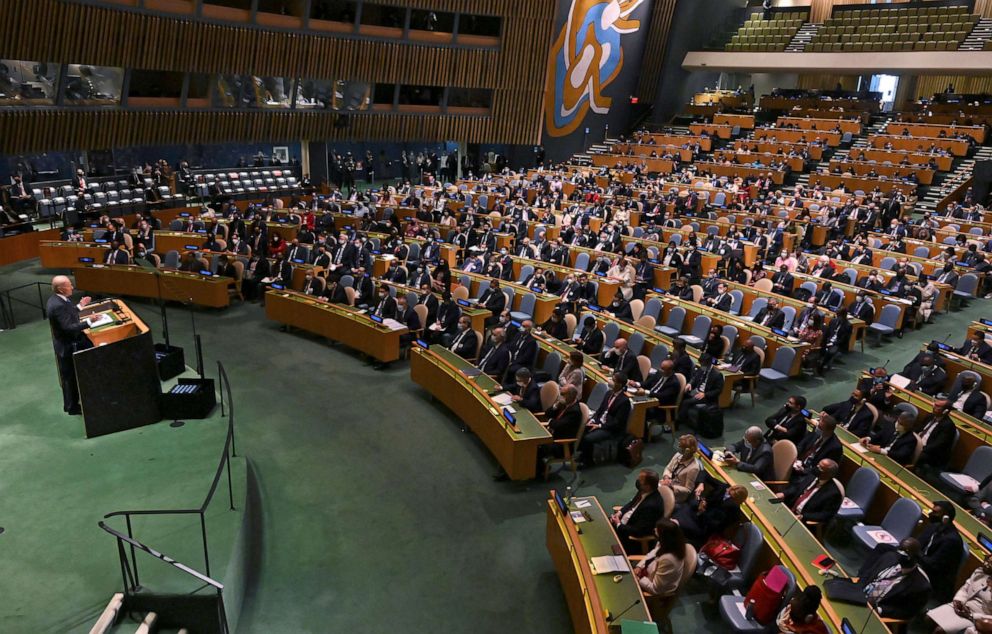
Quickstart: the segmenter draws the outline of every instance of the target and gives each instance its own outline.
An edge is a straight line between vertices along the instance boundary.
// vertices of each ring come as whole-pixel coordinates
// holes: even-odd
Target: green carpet
[[[253,461],[261,490],[262,514],[260,563],[246,597],[239,632],[421,631],[547,633],[572,632],[569,614],[543,541],[547,490],[564,482],[496,483],[490,478],[497,466],[483,445],[410,380],[404,362],[378,373],[352,352],[304,334],[280,332],[257,305],[235,306],[225,311],[195,310],[197,331],[202,335],[208,369],[219,359],[228,368],[238,406],[239,450]],[[62,417],[52,396],[57,388],[46,325],[41,324],[1,334],[3,357],[0,379],[21,386],[0,427],[6,451],[18,463],[0,465],[4,504],[0,520],[12,533],[0,537],[0,551],[19,573],[0,582],[5,602],[0,611],[0,630],[44,631],[79,618],[83,607],[100,605],[120,585],[112,543],[97,534],[96,520],[107,508],[96,491],[81,490],[72,501],[60,498],[75,462],[90,459],[95,446],[66,431],[74,423]],[[788,390],[808,396],[812,408],[846,398],[860,369],[890,360],[889,367],[898,370],[926,340],[952,333],[951,343],[959,344],[967,322],[987,313],[988,302],[975,301],[969,310],[938,317],[938,324],[862,354],[855,352],[825,378],[790,380]],[[604,506],[626,501],[632,494],[636,473],[617,465],[583,472],[577,491],[599,496]],[[183,442],[188,427],[177,431],[161,425],[143,430],[158,461],[194,462]],[[746,426],[759,423],[786,399],[782,390],[751,408],[747,399],[727,414],[727,440],[736,440]],[[707,631],[724,631],[713,608],[699,605],[702,595],[690,594],[672,613],[676,632],[704,626]],[[174,307],[169,314],[174,342],[192,352],[190,314]],[[51,275],[32,264],[0,270],[0,288]],[[661,469],[672,454],[671,438],[647,446],[644,466]],[[65,543],[65,551],[40,570],[34,561],[45,542]],[[46,529],[47,539],[25,544],[14,541],[17,526]],[[157,333],[160,328],[155,307],[145,302],[131,301]],[[74,525],[53,525],[69,505],[87,521]],[[122,482],[127,469],[110,459],[112,448],[102,458]],[[212,469],[215,445],[204,442],[204,469]],[[27,448],[12,444],[27,430],[37,438]],[[98,551],[86,559],[68,555],[77,551]],[[30,467],[31,479],[20,473]]]

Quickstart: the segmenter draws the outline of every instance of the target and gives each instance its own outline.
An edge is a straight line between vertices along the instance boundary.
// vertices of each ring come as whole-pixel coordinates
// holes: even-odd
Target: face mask
[[[459,331],[460,330],[463,331],[467,329],[467,327],[465,324],[459,323],[457,327]]]
[[[527,385],[526,383],[517,382],[516,384],[519,389],[525,389]]]
[[[944,515],[942,512],[931,512],[928,516],[930,523],[940,523]]]

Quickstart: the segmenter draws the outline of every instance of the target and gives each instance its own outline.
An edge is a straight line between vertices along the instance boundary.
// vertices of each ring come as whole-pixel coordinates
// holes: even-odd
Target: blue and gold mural
[[[643,5],[648,5],[650,0],[560,0],[569,9],[549,57],[545,114],[545,131],[549,137],[564,137],[576,131],[590,112],[600,116],[609,114],[614,100],[605,92],[623,72],[625,60],[625,44],[631,52],[632,39],[637,41],[631,64],[637,66],[643,43],[640,32],[645,21],[631,16]],[[644,16],[649,7],[645,6]]]

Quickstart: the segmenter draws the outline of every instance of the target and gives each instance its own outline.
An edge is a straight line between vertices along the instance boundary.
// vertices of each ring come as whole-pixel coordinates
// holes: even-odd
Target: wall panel
[[[641,101],[653,101],[662,70],[669,39],[669,34],[677,0],[655,0],[652,10],[649,32],[642,59],[639,79],[636,94]]]
[[[949,84],[953,85],[957,93],[969,94],[992,93],[992,76],[961,76],[939,75],[921,75],[917,77],[914,95],[914,99],[929,98],[934,94],[943,92]]]

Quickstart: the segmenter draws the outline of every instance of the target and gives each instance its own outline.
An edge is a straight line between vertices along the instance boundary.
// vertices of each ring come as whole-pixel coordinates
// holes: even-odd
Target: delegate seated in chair
[[[625,392],[628,379],[622,372],[615,372],[611,377],[609,383],[609,393],[603,399],[596,411],[587,424],[587,431],[583,438],[581,449],[583,465],[587,466],[593,463],[593,447],[600,442],[619,442],[626,432],[627,423],[631,409],[631,403]]]
[[[816,471],[791,483],[783,493],[777,493],[776,497],[782,499],[799,520],[808,526],[827,522],[837,513],[844,497],[842,489],[835,479],[839,468],[835,461],[828,459],[819,460]]]
[[[937,628],[946,634],[962,634],[976,632],[975,627],[980,621],[985,621],[985,629],[977,631],[988,631],[988,627],[992,625],[992,555],[987,555],[980,567],[976,569],[958,590],[952,600],[927,612],[926,617]]]
[[[772,453],[771,447],[765,439],[761,428],[753,426],[746,430],[743,439],[728,447],[724,455],[724,462],[741,472],[752,473],[761,480],[774,480],[774,475]]]
[[[635,539],[653,536],[656,523],[664,516],[665,509],[662,497],[658,490],[659,476],[655,471],[643,468],[638,475],[636,483],[636,494],[629,502],[615,511],[610,519],[625,551],[629,554],[641,554],[641,546]]]
[[[829,600],[871,606],[884,618],[912,619],[924,609],[931,593],[931,585],[925,574],[919,569],[918,558],[921,546],[915,538],[906,538],[900,542],[898,550],[888,545],[876,546],[859,569],[857,577],[852,579],[830,579],[823,584]]]
[[[667,598],[677,596],[688,577],[687,571],[695,565],[695,561],[691,561],[687,554],[694,551],[688,544],[680,527],[670,519],[659,519],[655,524],[653,534],[656,540],[656,544],[637,565],[634,570],[634,575],[642,590],[652,598]]]

